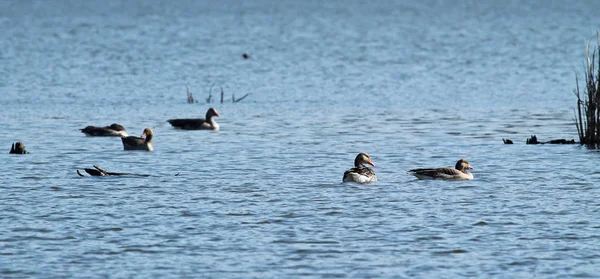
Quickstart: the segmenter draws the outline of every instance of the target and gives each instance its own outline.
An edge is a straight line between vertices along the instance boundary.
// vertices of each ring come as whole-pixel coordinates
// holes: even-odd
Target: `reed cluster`
[[[580,144],[585,145],[591,149],[598,149],[600,146],[600,62],[600,32],[597,35],[597,45],[594,49],[590,51],[590,43],[586,43],[586,60],[584,65],[585,79],[584,93],[580,92],[579,78],[575,72],[576,84],[576,88],[574,92],[577,98],[577,110],[575,113],[575,122],[580,140]]]

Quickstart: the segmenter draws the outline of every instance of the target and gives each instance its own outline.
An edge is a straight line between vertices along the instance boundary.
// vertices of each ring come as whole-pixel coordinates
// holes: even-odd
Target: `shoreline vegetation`
[[[575,121],[581,145],[585,145],[589,149],[598,149],[600,146],[600,62],[600,31],[597,31],[597,45],[590,53],[590,41],[586,45],[586,61],[584,65],[585,79],[584,95],[582,96],[579,84],[579,77],[575,70],[576,88],[573,92],[577,98],[577,111],[575,111]],[[598,54],[598,68],[595,67]]]

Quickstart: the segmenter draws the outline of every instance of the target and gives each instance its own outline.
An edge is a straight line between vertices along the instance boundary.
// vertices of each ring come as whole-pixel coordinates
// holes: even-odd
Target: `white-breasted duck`
[[[368,183],[373,182],[378,180],[373,169],[364,166],[364,164],[368,164],[372,166],[375,166],[370,157],[367,153],[359,153],[356,157],[354,161],[354,165],[355,167],[348,170],[344,172],[343,178],[343,182],[347,182]]]
[[[141,137],[130,136],[121,138],[123,144],[124,150],[136,150],[153,151],[152,141],[153,139],[153,131],[149,128],[145,128],[141,136]]]

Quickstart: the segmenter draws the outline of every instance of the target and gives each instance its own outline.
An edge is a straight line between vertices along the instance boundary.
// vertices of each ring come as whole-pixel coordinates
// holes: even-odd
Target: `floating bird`
[[[354,165],[355,167],[348,170],[344,172],[343,178],[343,182],[349,182],[368,183],[373,182],[378,180],[373,169],[364,166],[364,164],[368,164],[372,166],[375,166],[370,157],[367,153],[359,153],[356,157],[354,161]]]
[[[419,179],[429,179],[452,180],[472,180],[474,175],[466,170],[473,169],[465,159],[461,159],[456,163],[455,168],[429,168],[413,169],[408,172],[414,175]]]
[[[173,127],[186,130],[219,130],[219,125],[215,121],[214,117],[220,117],[215,108],[210,108],[206,113],[206,119],[199,118],[193,119],[173,119],[167,120]]]
[[[83,129],[80,129],[82,133],[83,133],[88,136],[104,136],[111,137],[109,136],[115,137],[119,136],[120,137],[127,137],[128,135],[125,128],[121,125],[114,123],[109,126],[101,127],[92,126],[88,126]]]
[[[11,149],[9,153],[10,154],[26,154],[28,153],[25,149],[24,143],[22,142],[17,142],[12,144]]]
[[[153,137],[153,131],[149,128],[145,128],[141,136],[142,137],[129,136],[121,138],[124,148],[124,150],[138,150],[153,151],[152,141]]]

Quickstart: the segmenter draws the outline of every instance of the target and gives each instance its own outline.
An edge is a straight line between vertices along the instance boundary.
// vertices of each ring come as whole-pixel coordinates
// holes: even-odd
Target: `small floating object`
[[[513,141],[509,139],[504,139],[503,137],[503,140],[504,144],[513,144]]]
[[[96,165],[93,165],[94,169],[90,168],[84,168],[84,171],[87,173],[91,176],[122,176],[126,175],[133,176],[142,176],[146,177],[150,175],[142,174],[143,175],[137,174],[127,173],[109,172],[103,169]],[[77,174],[82,177],[86,176],[84,175],[79,171],[81,170],[77,170]]]
[[[242,57],[245,59],[249,59],[250,57],[251,56],[247,53],[243,53]]]
[[[10,154],[25,154],[30,153],[25,150],[24,142],[17,142],[12,144],[11,149],[9,153]]]
[[[546,142],[542,142],[538,141],[537,136],[533,135],[531,137],[526,140],[526,144],[576,144],[577,142],[573,139],[569,140],[565,139],[554,139]]]
[[[569,140],[563,139],[553,139],[555,140],[551,140],[548,142],[545,143],[552,144],[576,144],[575,140],[573,139]]]
[[[125,127],[116,123],[114,123],[109,126],[100,127],[92,126],[88,126],[83,129],[80,129],[82,133],[83,133],[87,136],[108,137],[124,137],[129,136],[127,135]]]
[[[531,137],[526,140],[526,144],[539,144],[538,139],[537,141],[537,136],[533,135]]]

